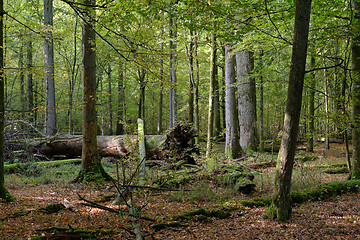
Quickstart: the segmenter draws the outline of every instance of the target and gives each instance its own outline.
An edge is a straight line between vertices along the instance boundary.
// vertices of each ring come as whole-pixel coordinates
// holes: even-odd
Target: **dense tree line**
[[[196,142],[207,141],[206,155],[210,157],[213,141],[226,140],[226,153],[229,158],[236,158],[244,151],[264,150],[264,140],[282,141],[278,167],[279,171],[286,169],[286,174],[278,173],[275,187],[274,206],[286,208],[277,210],[279,220],[289,218],[289,192],[293,158],[297,134],[308,143],[308,151],[313,151],[313,144],[316,139],[335,137],[347,142],[350,132],[354,133],[353,177],[358,177],[357,131],[358,125],[357,77],[358,8],[358,1],[338,0],[330,2],[320,1],[313,2],[306,0],[248,1],[136,0],[125,1],[95,0],[74,1],[70,0],[15,0],[4,3],[4,87],[5,122],[7,131],[17,131],[30,125],[48,135],[59,133],[83,133],[84,139],[82,171],[97,169],[105,177],[96,148],[96,134],[110,135],[136,132],[137,117],[144,120],[146,134],[160,134],[165,130],[173,127],[177,121],[192,123],[198,135]],[[282,191],[279,182],[285,183],[284,195],[286,203],[282,204],[276,194]],[[309,25],[309,29],[298,29],[303,25]],[[297,49],[304,55],[296,55]],[[300,51],[298,45],[305,46]]]

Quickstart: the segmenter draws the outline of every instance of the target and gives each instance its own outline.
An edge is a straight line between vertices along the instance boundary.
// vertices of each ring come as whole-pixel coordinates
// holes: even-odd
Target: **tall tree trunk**
[[[34,111],[34,102],[33,83],[32,65],[33,63],[33,56],[32,51],[33,53],[32,46],[32,42],[30,39],[27,43],[27,51],[26,49],[27,55],[26,59],[27,77],[27,109],[29,113],[29,122],[34,122],[35,118],[36,111]]]
[[[108,75],[108,99],[109,117],[109,126],[108,124],[109,131],[109,135],[113,135],[113,126],[112,122],[113,117],[112,102],[112,96],[111,75],[112,70],[111,67],[110,63],[108,63],[108,69],[107,73]],[[109,58],[110,60],[110,55]]]
[[[236,84],[235,75],[235,58],[232,54],[232,50],[230,45],[225,45],[225,67],[226,101],[226,135],[225,154],[229,157],[227,158],[233,159],[238,158],[241,154],[241,150],[239,142],[238,127],[236,101],[236,91],[235,82]]]
[[[251,76],[254,65],[253,53],[247,50],[244,50],[236,54],[237,76],[239,85],[238,86],[238,104],[240,132],[240,145],[244,151],[257,150],[256,111],[256,96],[255,81],[253,77]]]
[[[124,134],[124,114],[125,102],[124,75],[124,71],[123,66],[120,62],[119,67],[119,77],[118,84],[117,107],[117,118],[116,131],[116,135],[120,135]]]
[[[163,79],[164,73],[164,63],[162,55],[160,58],[159,81],[159,85],[158,100],[158,114],[157,129],[157,133],[159,136],[162,132],[163,112],[163,85],[164,77]],[[160,45],[161,52],[163,52],[164,48],[162,41]],[[162,36],[163,34],[163,27],[162,25],[161,34]]]
[[[96,112],[96,55],[95,32],[93,29],[94,24],[95,10],[92,6],[95,6],[96,0],[83,0],[84,7],[83,12],[83,17],[85,20],[83,24],[83,34],[82,38],[83,50],[83,127],[82,160],[80,172],[75,181],[85,182],[96,182],[103,181],[104,178],[109,180],[109,175],[106,174],[101,164],[101,159],[98,153],[97,146],[97,135]]]
[[[289,219],[291,214],[291,202],[290,195],[291,179],[298,132],[302,99],[302,95],[306,61],[311,5],[311,0],[296,0],[296,8],[294,28],[294,37],[288,89],[282,139],[275,174],[274,188],[273,192],[272,203],[268,211],[268,217],[277,218],[278,221],[285,221]]]
[[[264,136],[264,99],[263,80],[263,72],[261,72],[259,78],[259,150],[260,152],[264,152],[265,151],[264,144],[265,141]],[[261,69],[263,69],[263,51],[261,51],[260,55]]]
[[[354,128],[353,129],[353,149],[351,178],[356,179],[360,179],[360,35],[358,32],[359,28],[360,14],[360,0],[353,0],[352,2],[354,10],[354,21],[353,25],[355,30],[356,35],[353,36],[352,49],[352,62],[354,71],[353,78],[354,83],[353,85],[352,96],[353,102],[352,100],[353,110],[352,114],[353,120],[352,118]]]
[[[139,99],[139,103],[138,118],[142,119],[145,123],[145,94],[146,80],[145,82],[146,70],[143,68],[139,69],[138,70],[138,74],[140,90]]]
[[[194,114],[195,134],[195,144],[199,144],[200,143],[199,138],[199,93],[199,80],[200,82],[199,70],[198,51],[198,34],[195,33],[194,42],[195,40],[194,52],[195,70],[194,89]]]
[[[21,35],[20,38],[20,42],[19,57],[19,61],[18,66],[20,70],[19,76],[20,82],[20,94],[21,112],[21,116],[23,120],[25,118],[25,114],[27,107],[26,97],[25,90],[24,86],[25,86],[24,64],[24,52],[23,54],[24,48],[23,39]]]
[[[97,59],[98,71],[98,81],[96,85],[99,86],[100,84],[100,92],[99,96],[100,100],[100,105],[102,114],[101,115],[100,129],[98,129],[98,133],[96,134],[101,134],[101,136],[104,136],[105,118],[105,110],[103,102],[103,74],[102,69],[99,63],[99,59]]]
[[[214,79],[214,87],[213,91],[214,95],[214,101],[213,105],[214,109],[214,120],[213,135],[215,138],[219,137],[221,129],[221,123],[220,106],[220,102],[219,85],[218,66],[215,58]]]
[[[53,0],[44,0],[44,14],[45,36],[44,44],[45,66],[45,113],[46,111],[45,118],[45,134],[49,136],[55,135],[57,131],[56,120],[55,95],[54,69],[54,61],[53,38],[52,34],[53,20]]]
[[[4,48],[3,37],[4,39],[3,32],[3,19],[4,15],[3,0],[0,0],[0,198],[4,199],[7,201],[13,201],[15,200],[10,194],[5,187],[4,170],[4,133],[5,111],[5,94],[4,73],[5,75],[4,68]]]
[[[73,100],[75,86],[76,82],[77,74],[77,34],[78,18],[79,17],[75,16],[76,17],[74,29],[74,40],[73,44],[74,49],[73,58],[71,69],[71,77],[69,80],[69,100],[68,119],[68,133],[70,134],[74,132],[73,115],[73,109],[74,105]]]
[[[308,114],[309,122],[308,126],[307,143],[307,151],[309,152],[313,152],[314,150],[314,140],[315,124],[314,126],[315,118],[315,101],[314,103],[315,97],[316,79],[315,77],[316,73],[314,70],[311,75],[310,82],[309,99]],[[311,64],[310,64],[312,69],[315,68],[315,58],[313,55],[311,58]]]
[[[206,157],[207,159],[210,155],[210,151],[212,150],[213,140],[213,136],[214,130],[213,132],[214,124],[214,86],[215,78],[216,58],[216,42],[215,33],[212,33],[211,38],[211,43],[210,64],[210,83],[209,96],[208,115],[208,119],[207,138]]]
[[[170,96],[169,107],[170,111],[169,120],[169,126],[171,130],[175,125],[177,118],[177,103],[176,90],[177,78],[176,74],[177,46],[177,21],[175,17],[174,18],[175,7],[171,5],[169,20],[169,33],[170,43],[169,41],[170,55],[169,63],[170,73],[169,77],[170,79],[170,91],[169,98]],[[178,1],[172,1],[172,5],[176,3]]]
[[[325,122],[326,120],[325,129],[325,145],[326,149],[330,149],[330,123],[329,119],[330,119],[329,113],[329,109],[328,105],[329,101],[328,92],[328,86],[327,73],[325,68],[324,70],[324,89],[325,111],[325,118],[326,116]],[[324,60],[324,67],[325,65],[325,58]]]

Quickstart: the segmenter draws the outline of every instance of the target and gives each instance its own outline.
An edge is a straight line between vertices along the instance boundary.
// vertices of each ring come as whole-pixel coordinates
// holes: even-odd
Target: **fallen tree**
[[[145,135],[146,155],[146,159],[159,159],[171,161],[172,160],[185,160],[186,163],[193,164],[195,163],[192,153],[197,152],[197,148],[190,146],[189,141],[194,137],[194,133],[189,125],[178,124],[172,131],[164,135]],[[82,150],[82,136],[66,135],[58,135],[35,145],[33,149],[50,158],[57,155],[65,156],[65,158],[75,158],[81,156]],[[134,151],[138,151],[138,135],[121,135],[119,136],[98,136],[97,138],[99,155],[103,157],[111,157],[120,158],[125,156]]]

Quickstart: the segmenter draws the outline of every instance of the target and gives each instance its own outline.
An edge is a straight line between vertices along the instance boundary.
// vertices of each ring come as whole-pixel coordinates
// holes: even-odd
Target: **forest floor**
[[[43,231],[47,228],[65,228],[72,230],[90,230],[93,234],[93,239],[133,239],[133,227],[138,226],[147,239],[360,239],[360,193],[350,193],[319,201],[307,202],[293,207],[291,220],[282,223],[269,219],[263,219],[266,208],[253,208],[245,207],[239,204],[240,200],[271,195],[273,166],[269,164],[264,167],[256,170],[255,179],[256,185],[255,192],[249,195],[237,193],[204,178],[192,181],[178,191],[168,191],[164,192],[144,190],[139,190],[133,195],[133,199],[137,206],[143,206],[140,214],[156,221],[136,220],[131,217],[83,205],[84,201],[79,200],[79,195],[87,199],[108,207],[115,208],[128,212],[127,205],[112,206],[109,196],[116,196],[116,189],[110,184],[96,185],[71,184],[63,180],[75,177],[79,166],[72,166],[44,171],[36,177],[36,171],[32,170],[28,175],[11,174],[6,176],[7,188],[17,201],[9,203],[0,200],[0,239],[27,239],[37,236],[49,237],[49,239],[86,239],[79,237],[66,238],[62,236],[50,238],[51,234]],[[324,182],[343,180],[347,179],[347,174],[327,174],[315,166],[346,163],[346,157],[342,144],[332,144],[331,149],[326,151],[320,143],[313,154],[317,156],[317,160],[296,165],[294,170],[293,187],[297,190],[313,187]],[[188,220],[178,220],[173,216],[201,208],[208,209],[218,208],[229,206],[233,209],[230,216],[222,219],[198,215]],[[77,208],[73,210],[66,209],[53,213],[44,213],[41,209],[51,204],[62,203],[66,198]],[[249,168],[256,163],[264,162],[264,156],[253,154],[231,164],[240,164]],[[152,226],[157,223],[170,223],[175,223],[179,225],[155,231]],[[266,159],[276,159],[276,154],[267,154]],[[183,189],[193,190],[188,192]]]

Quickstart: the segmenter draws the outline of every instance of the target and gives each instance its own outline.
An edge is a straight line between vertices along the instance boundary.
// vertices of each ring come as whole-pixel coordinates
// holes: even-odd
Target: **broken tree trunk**
[[[197,152],[197,149],[189,145],[189,141],[194,138],[194,133],[190,126],[178,124],[172,131],[165,135],[145,135],[146,155],[146,159],[179,160],[184,160],[190,164],[196,163],[191,155],[193,152]],[[50,158],[56,155],[62,155],[67,157],[65,158],[73,158],[81,156],[82,146],[82,136],[66,135],[58,135],[45,142],[39,143],[33,148]],[[138,151],[138,135],[123,135],[119,136],[97,136],[98,151],[101,157],[111,157],[120,158],[125,156],[134,151]]]

